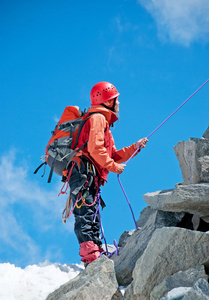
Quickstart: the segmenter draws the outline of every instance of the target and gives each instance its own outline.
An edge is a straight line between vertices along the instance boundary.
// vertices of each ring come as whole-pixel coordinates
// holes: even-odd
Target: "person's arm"
[[[119,163],[115,162],[113,158],[110,157],[104,145],[104,134],[106,127],[106,121],[105,117],[101,114],[95,114],[91,116],[90,121],[90,129],[89,138],[87,146],[87,149],[92,158],[102,167],[107,169],[109,171],[120,174],[123,171],[124,167],[122,167]]]
[[[139,150],[145,147],[148,140],[145,138],[138,140],[137,142],[128,147],[125,147],[119,150],[116,149],[114,145],[113,150],[113,158],[115,162],[119,163],[123,163],[127,161],[136,150],[140,147],[142,147],[139,149],[138,153],[139,152],[141,151]]]

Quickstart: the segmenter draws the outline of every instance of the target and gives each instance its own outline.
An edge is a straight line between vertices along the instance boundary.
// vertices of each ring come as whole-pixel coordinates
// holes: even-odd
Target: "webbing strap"
[[[89,117],[88,118],[82,121],[81,121],[78,131],[76,138],[75,145],[74,144],[74,149],[76,149],[78,142],[79,137],[82,129],[84,125]]]
[[[33,174],[36,174],[42,166],[47,164],[46,161],[42,163],[41,162],[41,166],[40,164],[39,167],[35,170]]]
[[[97,112],[91,112],[93,113],[89,113],[89,115],[85,120],[81,121],[78,131],[75,144],[74,146],[74,150],[77,146],[79,137],[82,129],[87,120],[91,117],[90,116],[96,113],[99,113]]]
[[[58,154],[57,152],[53,160],[50,172],[47,183],[50,183],[52,178],[54,167],[56,158]]]

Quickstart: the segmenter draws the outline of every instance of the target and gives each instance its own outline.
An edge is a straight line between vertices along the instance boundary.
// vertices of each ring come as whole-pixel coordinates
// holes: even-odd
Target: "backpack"
[[[87,145],[87,141],[78,149],[76,149],[81,131],[85,123],[88,119],[92,113],[82,112],[78,106],[67,106],[64,111],[52,134],[52,135],[45,149],[45,160],[34,172],[35,175],[40,168],[44,165],[48,164],[51,169],[48,180],[50,184],[53,172],[63,177],[63,171],[67,169],[73,157],[81,150]]]

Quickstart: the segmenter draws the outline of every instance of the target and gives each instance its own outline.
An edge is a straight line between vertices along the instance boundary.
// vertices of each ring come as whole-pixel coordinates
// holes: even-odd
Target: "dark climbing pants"
[[[75,219],[74,230],[78,240],[79,244],[84,243],[82,242],[92,241],[99,246],[103,245],[100,238],[100,224],[98,214],[97,214],[96,218],[95,215],[98,203],[97,202],[92,206],[87,206],[81,201],[80,197],[73,212]],[[79,190],[85,181],[86,178],[84,173],[82,173],[82,170],[79,171],[77,166],[74,166],[71,177],[69,183],[71,189],[72,201],[72,205],[74,205],[79,194]],[[96,188],[94,182],[91,185],[89,190],[86,195],[85,200],[86,204],[90,205],[94,202],[96,195]],[[95,221],[94,223],[94,217]]]

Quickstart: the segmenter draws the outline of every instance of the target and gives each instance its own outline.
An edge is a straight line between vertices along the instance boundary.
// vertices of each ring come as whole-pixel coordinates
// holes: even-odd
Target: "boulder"
[[[173,146],[177,159],[179,160],[179,164],[182,172],[182,176],[184,181],[184,184],[190,184],[199,183],[200,181],[200,171],[197,166],[196,153],[196,148],[197,146],[195,142],[190,140],[189,142],[181,141],[183,142],[178,142],[177,146]]]
[[[189,287],[178,287],[180,288],[175,288],[169,292],[163,297],[159,300],[182,300],[185,295],[193,288]]]
[[[150,300],[159,300],[167,293],[173,289],[179,287],[191,287],[195,284],[198,279],[202,278],[206,280],[209,278],[205,272],[205,269],[203,265],[199,265],[191,268],[185,271],[180,271],[170,276],[166,276],[160,284],[153,289],[150,295]]]
[[[152,290],[163,281],[166,276],[170,276],[175,273],[186,270],[194,266],[208,263],[209,257],[209,235],[201,232],[188,230],[186,229],[174,227],[165,227],[160,229],[156,229],[144,252],[136,263],[133,273],[133,281],[127,288],[124,297],[127,300],[146,300],[150,299],[150,295]]]
[[[202,138],[209,140],[209,126],[203,135]]]
[[[182,176],[185,184],[193,184],[203,182],[209,182],[209,136],[208,131],[209,133],[209,128],[208,128],[201,139],[197,138],[190,138],[188,142],[184,141],[178,143],[177,146],[174,146],[174,150],[178,160],[179,160],[179,164],[182,172]]]
[[[175,213],[159,211],[146,207],[141,213],[136,225],[144,227],[140,227],[138,231],[134,230],[128,236],[127,232],[124,234],[125,238],[118,243],[124,245],[119,250],[119,256],[115,255],[111,258],[114,260],[115,266],[116,277],[118,282],[120,286],[126,286],[130,284],[132,280],[132,273],[135,266],[136,262],[140,257],[142,255],[156,228],[160,228],[164,227],[175,226],[181,221],[184,216],[184,213]]]
[[[121,293],[119,290],[115,275],[114,269],[114,265],[113,261],[104,256],[96,260],[87,266],[87,268],[83,271],[76,277],[70,281],[63,285],[48,296],[46,300],[65,300],[69,299],[76,300],[96,300],[100,299],[113,300],[120,300],[123,298]]]
[[[191,290],[186,293],[182,300],[209,300],[209,286],[208,282],[204,279],[199,279],[194,285],[194,286]]]
[[[120,236],[119,240],[118,247],[124,247],[127,242],[128,238],[132,236],[136,231],[136,229],[135,229],[128,231],[124,231],[122,235]],[[139,229],[141,229],[140,227]]]
[[[159,191],[150,193],[146,193],[143,197],[147,204],[153,208],[153,209],[157,209],[165,211],[176,212],[187,212],[196,215],[200,217],[209,217],[209,183],[201,183],[188,185],[177,184],[175,189],[169,190]]]
[[[194,284],[192,288],[185,287],[175,288],[169,292],[163,297],[159,300],[209,300],[209,287],[208,282],[204,279],[198,279],[196,283]]]
[[[198,162],[199,161],[201,165],[200,180],[202,182],[209,182],[209,155],[205,156],[198,158]]]

